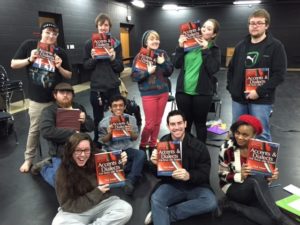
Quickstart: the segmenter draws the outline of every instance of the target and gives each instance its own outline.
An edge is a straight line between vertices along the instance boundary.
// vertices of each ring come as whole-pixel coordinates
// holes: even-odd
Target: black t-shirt
[[[245,68],[256,68],[259,63],[260,59],[261,59],[264,48],[266,45],[266,37],[264,40],[260,42],[255,44],[251,43],[248,44],[247,49],[247,53],[245,63]]]
[[[32,67],[32,64],[26,67],[28,80],[28,87],[29,99],[37,102],[44,103],[52,101],[52,92],[56,84],[62,81],[63,77],[56,68],[55,73],[48,72],[48,71]],[[24,59],[30,57],[32,50],[37,49],[38,40],[25,40],[21,45],[17,51],[13,59]],[[62,67],[67,70],[71,71],[71,70],[66,52],[61,47],[56,47],[54,52],[62,59]]]

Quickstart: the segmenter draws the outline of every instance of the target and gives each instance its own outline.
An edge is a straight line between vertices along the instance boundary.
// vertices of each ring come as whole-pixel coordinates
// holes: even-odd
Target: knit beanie
[[[142,37],[142,44],[141,42],[142,46],[142,47],[146,48],[147,47],[146,43],[147,45],[147,40],[151,32],[157,32],[153,30],[148,30],[146,31],[145,31]]]
[[[257,135],[260,135],[262,133],[263,129],[261,121],[255,117],[251,115],[245,114],[239,117],[237,121],[241,121],[246,123],[250,125],[254,128]]]

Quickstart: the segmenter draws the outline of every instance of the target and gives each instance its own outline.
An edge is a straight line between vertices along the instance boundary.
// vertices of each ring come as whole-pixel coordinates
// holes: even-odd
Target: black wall
[[[144,31],[150,29],[157,30],[161,36],[161,48],[166,49],[170,55],[173,52],[177,44],[179,33],[178,28],[181,23],[197,19],[204,21],[209,18],[216,18],[221,24],[220,34],[217,41],[222,50],[223,59],[222,63],[225,64],[226,47],[234,47],[247,33],[247,19],[249,14],[258,7],[238,6],[222,6],[198,7],[177,11],[164,11],[159,8],[151,8],[140,9],[111,1],[104,0],[1,0],[0,15],[0,64],[4,65],[8,71],[11,79],[23,79],[26,88],[27,84],[26,74],[24,69],[18,70],[10,70],[10,62],[17,49],[22,42],[27,39],[36,37],[39,32],[38,22],[39,12],[52,13],[61,15],[64,34],[65,45],[72,44],[76,45],[74,50],[67,50],[71,63],[75,65],[82,62],[82,49],[86,40],[91,37],[91,33],[96,31],[94,20],[99,12],[103,12],[109,14],[113,22],[112,33],[115,37],[119,38],[119,32],[120,24],[129,24],[126,20],[126,15],[131,15],[132,19],[129,23],[133,25],[130,34],[130,47],[131,55],[135,56],[141,45],[141,37]],[[271,15],[271,25],[270,29],[274,36],[281,40],[285,46],[288,57],[288,66],[291,68],[300,68],[300,43],[298,40],[300,36],[300,3],[294,3],[292,4],[283,4],[265,5],[259,6],[268,10]],[[26,94],[28,91],[25,87]]]

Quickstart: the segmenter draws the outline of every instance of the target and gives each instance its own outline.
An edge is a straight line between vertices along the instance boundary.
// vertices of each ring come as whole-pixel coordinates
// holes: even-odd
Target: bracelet
[[[29,64],[33,63],[30,61],[30,57],[28,57],[27,60]]]

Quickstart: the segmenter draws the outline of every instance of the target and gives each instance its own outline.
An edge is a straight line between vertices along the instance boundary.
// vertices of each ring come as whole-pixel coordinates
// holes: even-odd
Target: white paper
[[[292,184],[289,185],[283,188],[285,190],[289,192],[298,196],[300,196],[300,188]]]
[[[297,200],[296,200],[288,204],[288,206],[292,207],[292,208],[297,210],[300,211],[300,199],[299,199]]]

